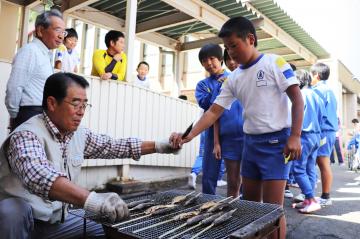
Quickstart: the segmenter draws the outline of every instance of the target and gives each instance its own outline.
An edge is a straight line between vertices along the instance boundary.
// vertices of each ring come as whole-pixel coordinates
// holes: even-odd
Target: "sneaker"
[[[188,186],[192,189],[196,189],[196,179],[197,175],[195,173],[191,173],[188,177]]]
[[[345,166],[344,162],[340,162],[342,163],[339,163],[340,168],[341,167]]]
[[[294,202],[303,202],[305,199],[305,195],[303,194],[299,194],[293,198],[294,200]]]
[[[218,180],[217,183],[218,188],[219,187],[227,185],[227,182],[223,180]]]
[[[294,197],[293,193],[289,190],[285,190],[284,195],[285,198],[293,198]]]
[[[317,200],[318,204],[319,203],[321,207],[329,206],[332,205],[332,201],[329,197],[329,199],[324,199],[320,197],[315,199]]]
[[[311,201],[307,199],[306,199],[302,202],[294,203],[292,204],[292,208],[299,209],[305,208],[307,205],[311,203]]]
[[[304,207],[305,208],[299,209],[300,214],[301,213],[311,213],[317,211],[321,209],[321,205],[318,202],[310,201],[311,202]]]

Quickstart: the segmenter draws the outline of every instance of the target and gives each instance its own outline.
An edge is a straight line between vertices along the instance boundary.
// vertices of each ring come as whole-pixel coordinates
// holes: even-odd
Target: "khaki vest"
[[[85,139],[85,131],[82,127],[76,131],[70,141],[67,147],[68,161],[68,169],[65,170],[59,143],[57,143],[54,137],[48,129],[46,128],[43,115],[42,114],[33,117],[15,129],[13,133],[20,131],[31,131],[37,136],[45,151],[49,163],[55,170],[66,173],[70,172],[71,177],[71,181],[75,182],[80,173],[81,166],[84,159]],[[5,152],[7,152],[10,135],[5,141],[1,147],[0,152],[0,200],[11,197],[17,197],[22,198],[31,205],[34,218],[43,221],[48,221],[51,223],[59,222],[61,220],[62,210],[62,202],[46,200],[28,191],[19,179],[10,169]]]

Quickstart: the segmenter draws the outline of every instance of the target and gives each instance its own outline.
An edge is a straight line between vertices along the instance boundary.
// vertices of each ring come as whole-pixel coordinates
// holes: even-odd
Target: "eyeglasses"
[[[63,37],[66,37],[68,34],[68,32],[63,30],[60,28],[55,28],[54,31],[59,35],[63,35]]]
[[[73,106],[74,108],[74,110],[79,111],[80,109],[87,110],[85,109],[89,107],[90,109],[92,106],[92,105],[86,102],[82,103],[79,101],[74,102],[70,102],[63,100],[64,102],[69,104]]]

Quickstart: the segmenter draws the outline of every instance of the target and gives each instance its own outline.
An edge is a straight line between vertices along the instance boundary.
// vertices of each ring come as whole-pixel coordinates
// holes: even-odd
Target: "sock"
[[[330,197],[330,193],[322,193],[321,198],[325,199],[329,199]]]

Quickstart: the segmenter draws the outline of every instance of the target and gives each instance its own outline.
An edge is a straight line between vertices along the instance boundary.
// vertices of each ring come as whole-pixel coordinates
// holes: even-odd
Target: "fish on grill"
[[[226,202],[220,202],[222,203],[218,203],[212,207],[207,210],[207,212],[212,213],[214,212],[221,211],[226,208],[231,206],[231,204]]]
[[[199,193],[196,195],[191,197],[184,202],[184,206],[188,206],[195,203],[198,198],[200,197],[201,193]]]
[[[200,222],[202,226],[203,225],[206,226],[211,224],[212,223],[217,219],[223,215],[225,213],[223,212],[219,212],[209,217],[204,219]]]
[[[134,201],[127,204],[127,207],[130,209],[137,206],[138,205],[143,203],[147,203],[153,201],[150,199],[141,199],[143,200]]]
[[[139,210],[146,209],[148,208],[157,205],[153,202],[144,202],[146,203],[141,203],[134,207],[130,209],[130,211]]]
[[[186,200],[187,200],[188,197],[194,193],[194,191],[192,192],[188,193],[190,194],[177,196],[174,198],[173,197],[171,204],[178,204]]]
[[[218,204],[216,203],[218,202],[213,201],[209,201],[209,202],[204,203],[199,209],[201,212],[206,211],[210,208]]]
[[[182,220],[188,219],[193,217],[199,215],[200,212],[196,210],[194,211],[193,211],[182,213],[173,217],[173,220],[177,221]]]
[[[149,208],[145,211],[145,214],[153,214],[157,211],[162,209],[166,209],[173,208],[177,207],[177,205],[171,204],[167,204],[165,205],[156,205]]]
[[[191,218],[190,218],[186,221],[186,225],[189,226],[193,225],[211,216],[211,213],[202,213],[204,214],[200,214]]]

